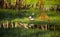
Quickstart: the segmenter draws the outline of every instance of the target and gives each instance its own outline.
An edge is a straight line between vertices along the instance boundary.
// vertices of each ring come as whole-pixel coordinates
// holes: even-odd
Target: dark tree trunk
[[[3,7],[4,1],[5,0],[0,0],[0,6]]]

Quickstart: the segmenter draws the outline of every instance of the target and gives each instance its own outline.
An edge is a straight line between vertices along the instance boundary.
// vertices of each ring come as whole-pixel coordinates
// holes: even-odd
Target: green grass
[[[1,9],[0,7],[0,22],[6,22],[8,20],[9,21],[16,22],[29,23],[40,24],[38,25],[42,24],[46,24],[55,25],[59,25],[56,27],[59,27],[60,29],[59,24],[60,26],[60,13],[53,11],[46,11],[46,13],[50,18],[50,24],[49,21],[40,21],[40,19],[34,19],[36,20],[34,21],[30,21],[28,18],[29,15],[30,17],[31,13],[32,13],[36,14],[34,16],[34,18],[36,18],[36,16],[42,11],[34,9],[33,8],[20,10],[16,9],[12,10],[14,9]],[[0,28],[0,37],[60,37],[60,32],[58,31],[54,31],[46,30],[44,31],[40,29],[32,29],[28,28],[30,29],[20,28],[7,28],[9,29]],[[59,4],[60,1],[54,1],[44,0],[44,4],[47,5],[44,7],[47,7],[51,5],[55,6],[52,4]],[[38,2],[35,0],[27,0],[23,3],[28,4],[34,4],[34,5]],[[11,0],[11,4],[13,4],[13,2],[15,1]]]
[[[32,23],[40,24],[41,20],[40,22],[40,19],[36,19],[36,17],[41,11],[33,9],[31,10],[32,9],[25,10],[27,9],[21,10],[14,9],[16,10],[10,9],[0,9],[0,21],[2,21],[2,22],[6,20],[13,21],[14,22],[18,21],[17,22],[30,23],[34,22]],[[49,17],[50,18],[50,22],[53,22],[57,24],[55,25],[60,25],[59,21],[60,23],[60,13],[53,11],[46,11],[46,13]],[[35,21],[32,21],[32,22],[28,19],[28,18],[33,12],[34,14]],[[48,25],[48,23],[47,19],[45,23],[47,23]],[[42,21],[42,23],[43,23],[43,22]]]

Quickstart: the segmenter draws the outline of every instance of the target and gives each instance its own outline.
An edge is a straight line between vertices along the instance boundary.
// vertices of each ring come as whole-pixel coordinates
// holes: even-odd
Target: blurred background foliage
[[[49,17],[50,21],[47,21],[47,19],[45,21],[41,21],[41,19],[38,18],[37,16],[42,13],[42,9],[41,8],[39,8],[40,7],[40,5],[38,5],[38,9],[37,8],[34,8],[37,4],[40,4],[38,2],[42,0],[21,0],[19,1],[17,0],[17,4],[18,6],[15,5],[16,4],[16,0],[4,0],[4,2],[2,0],[0,0],[0,22],[4,22],[8,20],[8,21],[12,21],[12,22],[22,22],[22,23],[27,23],[27,24],[30,24],[30,23],[37,24],[39,25],[42,24],[43,25],[44,24],[45,25],[45,24],[48,24],[48,25],[56,25],[57,27],[59,27],[60,30],[60,27],[59,26],[60,26],[60,0],[43,0],[44,8],[47,8],[47,9],[45,9],[45,12],[47,16]],[[12,29],[11,28],[5,29],[4,28],[0,28],[0,35],[1,37],[60,37],[60,33],[59,30],[58,31],[50,31],[51,30],[43,31],[37,28],[38,29],[12,28]],[[32,16],[34,18],[34,21],[32,21],[29,19],[29,16]],[[30,8],[26,8],[26,6],[29,7],[27,5],[29,5],[30,6],[31,5],[31,7]],[[22,5],[23,9],[21,8]],[[10,3],[10,5],[8,3]],[[32,5],[34,6],[32,7]],[[11,8],[9,8],[11,6]],[[56,5],[57,7],[55,7]],[[6,7],[6,6],[8,6]],[[15,5],[15,6],[14,6]],[[13,6],[13,7],[12,6]],[[24,6],[24,7],[23,7]],[[19,8],[20,8],[20,9]]]

